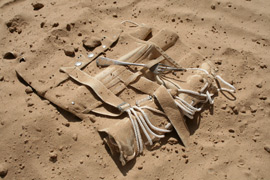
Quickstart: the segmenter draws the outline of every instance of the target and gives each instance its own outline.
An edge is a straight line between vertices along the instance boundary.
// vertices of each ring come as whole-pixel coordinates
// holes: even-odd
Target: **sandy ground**
[[[270,140],[269,135],[270,119],[270,89],[269,82],[270,52],[270,1],[262,0],[255,0],[217,1],[213,0],[197,1],[190,0],[172,1],[163,0],[135,1],[130,0],[124,1],[117,0],[93,1],[82,0],[78,1],[64,0],[55,1],[49,0],[38,1],[44,6],[36,5],[34,10],[35,1],[29,0],[0,0],[0,7],[0,117],[0,174],[3,179],[159,179],[255,179],[265,180],[270,179]],[[66,29],[67,24],[75,23],[77,28],[68,32],[70,37],[78,40],[73,44],[81,50],[81,38],[79,32],[83,36],[89,32],[88,25],[90,19],[88,11],[93,11],[95,15],[107,24],[118,23],[124,20],[132,20],[138,23],[144,23],[159,29],[166,27],[178,33],[182,42],[198,51],[213,62],[218,67],[223,78],[232,83],[237,88],[236,101],[230,101],[223,96],[218,96],[215,100],[215,104],[212,112],[206,110],[201,115],[200,127],[190,137],[192,143],[187,149],[177,142],[175,131],[169,134],[151,150],[145,150],[143,154],[123,167],[114,161],[107,151],[103,142],[96,129],[95,124],[90,121],[81,121],[54,106],[34,93],[16,77],[15,69],[20,63],[20,55],[27,56],[28,54],[39,53],[46,57],[39,45],[40,41],[50,36],[53,31],[59,29]],[[16,52],[19,58],[11,59],[5,59],[3,55],[8,52]],[[50,53],[54,51],[53,47],[45,50]]]

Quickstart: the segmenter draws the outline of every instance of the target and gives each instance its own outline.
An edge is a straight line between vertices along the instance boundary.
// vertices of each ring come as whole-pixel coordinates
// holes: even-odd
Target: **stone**
[[[65,125],[63,126],[70,127],[70,123],[68,122],[66,122],[61,124]]]
[[[13,52],[6,52],[3,56],[4,59],[16,59],[17,58],[17,54]]]
[[[117,18],[119,16],[115,13],[114,12],[112,16],[115,18]]]
[[[33,3],[32,5],[35,11],[42,9],[44,6],[42,3]]]
[[[59,25],[59,23],[53,23],[52,27],[58,27]]]
[[[235,105],[235,104],[232,104],[228,106],[233,110],[236,106]]]
[[[48,105],[50,104],[50,101],[46,100],[43,100],[44,103]]]
[[[251,105],[250,108],[251,112],[254,113],[257,111],[257,107],[255,105]]]
[[[216,9],[215,5],[211,5],[211,9],[214,10]]]
[[[0,164],[0,177],[3,178],[7,175],[8,171],[7,165],[5,164]]]
[[[221,105],[221,109],[226,110],[227,106],[227,104],[225,103]]]
[[[270,147],[269,146],[265,146],[264,149],[266,151],[269,153],[270,153]]]
[[[58,155],[57,154],[54,150],[53,152],[50,152],[49,155],[49,160],[52,162],[56,162],[57,160]]]
[[[242,113],[246,113],[246,110],[244,106],[240,108],[240,112]]]
[[[239,113],[237,105],[236,107],[234,107],[233,111],[236,115],[237,114]]]
[[[34,105],[34,103],[32,102],[27,102],[27,106],[30,107]]]
[[[83,40],[83,44],[85,48],[89,49],[93,49],[101,45],[101,43],[100,38],[94,36],[90,38],[86,38]]]
[[[40,27],[43,28],[45,24],[45,22],[41,22]]]
[[[64,47],[64,52],[66,56],[74,57],[75,55],[74,48],[71,46],[68,45]]]
[[[265,96],[260,96],[259,99],[262,100],[267,100],[267,97]]]
[[[172,145],[174,144],[178,144],[178,140],[176,138],[172,137],[171,136],[168,140],[168,143]]]
[[[69,31],[71,30],[71,25],[69,24],[66,25],[66,30]]]
[[[39,127],[35,127],[35,129],[37,132],[41,132],[41,128]]]
[[[258,88],[262,88],[262,82],[260,82],[256,84],[257,89]]]
[[[25,90],[26,93],[28,94],[33,93],[33,89],[29,86],[27,86]]]
[[[74,133],[72,137],[74,141],[77,141],[78,139],[78,134],[75,133],[75,135]]]
[[[0,75],[0,81],[3,81],[4,80],[4,76],[2,75]]]

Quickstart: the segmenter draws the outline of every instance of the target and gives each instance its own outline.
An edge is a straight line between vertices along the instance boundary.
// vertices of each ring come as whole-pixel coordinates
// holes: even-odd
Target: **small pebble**
[[[20,59],[19,57],[19,62],[22,63],[22,62],[26,62],[26,58],[22,57]]]
[[[54,27],[58,27],[59,25],[59,23],[55,23],[51,26]]]
[[[54,152],[50,152],[49,155],[49,160],[52,162],[56,162],[57,161],[57,157],[58,157],[57,153],[53,151]]]
[[[33,93],[33,89],[29,86],[27,86],[25,90],[26,93],[28,94]]]
[[[143,166],[138,166],[138,170],[142,170],[143,168]]]
[[[66,56],[74,57],[75,55],[74,48],[71,46],[68,45],[64,47],[64,52]]]
[[[43,28],[45,24],[45,22],[41,22],[40,27]]]
[[[254,134],[256,136],[260,136],[260,134],[257,130]]]
[[[264,148],[266,152],[267,151],[269,154],[270,152],[270,147],[269,146],[265,146]]]
[[[4,76],[0,75],[0,81],[3,81],[4,80]]]
[[[188,158],[188,155],[184,154],[181,156],[186,159]]]
[[[172,145],[174,144],[178,144],[178,140],[176,138],[172,137],[171,136],[168,140],[168,143]]]
[[[254,113],[257,111],[257,107],[255,105],[251,105],[250,108],[251,112]]]
[[[27,106],[30,107],[34,105],[35,104],[31,102],[27,102]]]
[[[96,37],[92,36],[94,37],[89,38],[85,38],[83,41],[83,44],[85,48],[91,49],[96,48],[96,47],[101,45],[101,43],[100,38]]]
[[[243,107],[245,106],[241,107],[240,112],[242,113],[246,113],[245,107]]]
[[[227,104],[222,104],[221,107],[221,109],[226,110],[227,106]]]
[[[16,59],[17,55],[17,54],[12,52],[8,52],[4,54],[3,57],[5,59]]]
[[[70,127],[70,123],[68,122],[66,122],[61,124],[65,125],[63,126]]]
[[[260,82],[256,84],[257,89],[258,88],[262,88],[262,82]]]
[[[50,101],[46,100],[43,100],[44,103],[48,105],[50,104]]]
[[[228,130],[230,133],[234,133],[236,131],[234,129],[230,129]]]
[[[8,171],[7,165],[5,164],[0,164],[0,177],[3,178],[7,175]]]
[[[214,10],[216,9],[215,5],[211,5],[211,9]]]
[[[113,17],[116,18],[119,16],[115,13],[113,13]]]
[[[161,147],[161,144],[158,142],[156,142],[151,148],[152,150],[157,149]]]
[[[75,135],[74,133],[72,137],[74,141],[77,141],[78,139],[78,134],[75,133]]]
[[[232,104],[228,106],[233,110],[236,106],[235,105],[235,104]]]
[[[69,24],[66,25],[66,30],[69,31],[71,30],[71,25]]]
[[[36,3],[32,4],[32,5],[35,11],[39,10],[45,6],[41,3]]]
[[[237,114],[239,113],[237,105],[236,107],[234,107],[233,111],[236,115]]]
[[[267,97],[265,96],[260,96],[259,99],[262,100],[267,100]]]
[[[41,128],[39,127],[37,127],[35,128],[37,132],[41,132]]]

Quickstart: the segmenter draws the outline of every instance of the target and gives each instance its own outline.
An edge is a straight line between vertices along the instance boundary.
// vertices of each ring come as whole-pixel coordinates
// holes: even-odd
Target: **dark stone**
[[[5,59],[16,59],[17,55],[17,54],[12,52],[8,52],[4,54],[3,57]]]
[[[69,31],[71,30],[71,28],[70,24],[67,24],[66,26],[66,30]]]
[[[93,49],[101,45],[101,43],[100,38],[94,37],[90,37],[92,38],[86,38],[83,40],[83,44],[86,49]]]
[[[0,164],[0,177],[3,178],[6,176],[8,172],[8,167],[7,169],[6,164]]]
[[[26,93],[28,94],[33,93],[33,89],[29,86],[27,86],[25,90]]]
[[[49,155],[49,159],[50,161],[55,163],[57,160],[58,156],[56,152],[50,152]]]
[[[65,55],[67,56],[74,57],[75,55],[74,48],[71,46],[65,46],[64,51]]]
[[[51,26],[54,27],[58,27],[59,25],[59,23],[55,23]]]
[[[265,151],[268,151],[266,152],[270,153],[270,147],[266,146],[264,147]]]
[[[33,7],[35,11],[39,10],[45,6],[41,3],[36,3],[31,5],[33,6]]]

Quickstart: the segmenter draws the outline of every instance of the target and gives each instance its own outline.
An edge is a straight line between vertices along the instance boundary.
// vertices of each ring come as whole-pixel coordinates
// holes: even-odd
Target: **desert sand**
[[[151,180],[176,179],[198,180],[221,179],[238,179],[265,180],[270,179],[270,140],[269,135],[270,119],[270,75],[270,1],[264,0],[251,0],[219,1],[211,0],[200,1],[184,0],[178,1],[156,0],[142,1],[137,0],[93,1],[82,0],[78,1],[64,0],[53,1],[13,0],[0,0],[0,138],[0,178],[5,179],[108,179],[147,179]],[[182,43],[190,47],[215,64],[221,76],[236,87],[235,100],[231,101],[222,95],[216,96],[213,109],[207,109],[200,113],[201,118],[197,129],[191,133],[189,146],[185,147],[180,143],[175,131],[167,134],[165,138],[155,143],[153,147],[146,148],[140,156],[123,166],[119,162],[117,158],[111,156],[97,130],[97,122],[89,120],[82,120],[60,109],[39,95],[25,82],[16,73],[15,69],[30,58],[38,64],[42,64],[39,69],[35,69],[36,74],[45,67],[44,61],[53,57],[62,64],[67,59],[74,60],[73,53],[76,55],[89,53],[83,46],[83,39],[99,29],[92,26],[96,19],[109,27],[113,24],[119,24],[125,20],[130,20],[140,24],[146,24],[158,30],[165,27],[177,33]],[[124,50],[116,52],[123,55]]]

